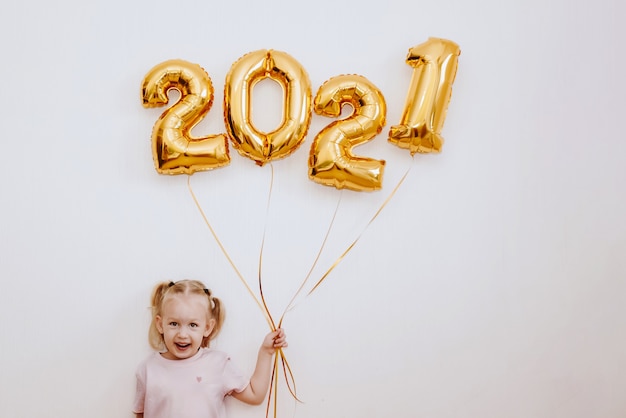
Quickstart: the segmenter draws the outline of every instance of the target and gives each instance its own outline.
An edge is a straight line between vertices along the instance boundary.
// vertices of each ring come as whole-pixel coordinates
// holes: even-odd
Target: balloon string
[[[295,379],[291,368],[281,347],[279,351],[281,358],[283,368],[283,372],[288,389],[293,398],[299,402],[303,402],[296,396],[296,388]],[[293,384],[293,389],[292,387]]]
[[[263,253],[268,221],[270,205],[272,194],[274,179],[274,169],[272,164],[270,164],[270,168],[271,176],[270,184],[267,201],[265,221],[259,256],[258,271],[258,282],[260,295],[264,310],[265,313],[270,322],[270,327],[272,331],[276,331],[276,326],[266,302],[263,291],[262,280],[262,267]]]
[[[276,331],[276,326],[265,300],[262,288],[262,262],[268,217],[272,193],[274,176],[273,165],[270,164],[271,170],[271,180],[266,211],[266,219],[259,257],[258,279],[262,304],[258,299],[222,244],[202,208],[191,186],[189,175],[187,182],[190,193],[198,210],[221,250],[236,273],[238,277],[263,313],[272,331]],[[266,418],[269,416],[269,411],[273,393],[274,399],[274,418],[277,418],[278,366],[278,357],[280,356],[286,383],[290,393],[297,401],[301,402],[296,395],[295,381],[292,370],[284,354],[283,349],[278,349],[275,355],[271,379],[270,391],[266,411]],[[358,236],[337,259],[307,294],[308,297],[316,290],[337,265],[343,260],[356,244],[364,233],[378,216],[400,187],[408,175],[413,165],[411,165],[386,199]],[[308,280],[322,253],[335,221],[342,195],[341,194],[325,236],[317,255],[307,275],[287,306],[280,319],[279,328],[287,311],[293,308],[293,303]]]
[[[274,173],[272,164],[271,167],[271,178],[266,215],[266,219],[261,246],[259,261],[259,270],[258,274],[259,282],[259,287],[262,303],[258,299],[237,267],[221,242],[208,219],[193,190],[190,180],[191,176],[188,176],[187,182],[188,188],[196,206],[218,245],[241,281],[258,306],[262,311],[272,331],[276,331],[276,327],[263,295],[262,284],[262,265],[263,251],[267,226],[267,221],[272,193]],[[266,418],[269,418],[269,411],[271,403],[272,389],[274,397],[274,418],[277,418],[278,366],[278,357],[280,356],[286,383],[290,393],[297,401],[301,401],[296,397],[295,384],[295,379],[291,368],[282,349],[278,349],[275,355],[274,366],[271,375],[270,393],[266,410]]]
[[[295,389],[295,379],[291,368],[282,349],[276,351],[274,358],[274,363],[270,381],[270,392],[268,398],[266,409],[266,418],[270,417],[269,416],[270,405],[272,404],[272,395],[274,400],[273,408],[274,418],[277,418],[278,404],[278,370],[279,366],[278,359],[280,357],[287,387],[290,393],[295,400],[300,401],[297,397]],[[264,295],[262,281],[262,274],[263,256],[270,206],[272,195],[274,179],[274,169],[272,164],[270,164],[271,180],[268,195],[264,228],[259,257],[258,278],[259,290],[265,314],[269,321],[271,330],[275,331],[277,328],[267,304]]]
[[[276,351],[274,356],[270,381],[269,394],[266,407],[266,418],[269,418],[269,414],[270,408],[273,402],[273,408],[274,418],[277,418],[278,402],[277,395],[278,397],[278,374],[279,366],[278,362],[279,356],[281,361],[286,384],[290,393],[295,400],[299,402],[302,402],[296,395],[295,381],[292,370],[287,360],[283,350],[281,348]]]
[[[318,281],[307,294],[307,296],[311,295],[321,284],[332,271],[339,264],[352,249],[360,239],[363,234],[378,216],[391,199],[393,197],[404,181],[412,168],[413,164],[411,164],[405,173],[402,177],[389,195],[380,207],[369,221],[361,232],[357,237],[337,259]]]
[[[238,277],[263,313],[272,331],[276,330],[275,325],[263,296],[261,274],[262,256],[265,238],[265,229],[264,231],[259,264],[259,286],[263,303],[260,302],[235,264],[222,243],[209,221],[192,188],[190,180],[191,176],[188,176],[187,182],[188,188],[196,206],[215,240],[223,253],[236,273]],[[277,401],[278,379],[278,357],[280,356],[287,386],[291,395],[298,401],[295,390],[295,379],[291,368],[282,349],[278,349],[275,355],[274,364],[271,376],[270,392],[266,409],[266,418],[268,418],[273,390],[274,400],[274,418],[277,418]],[[268,200],[268,210],[272,192],[273,178],[273,166],[272,169],[272,178]]]
[[[343,189],[342,189],[333,215],[329,225],[322,243],[320,247],[316,257],[312,265],[305,278],[295,293],[281,316],[279,323],[279,327],[281,326],[284,318],[286,314],[293,306],[295,300],[302,290],[304,286],[308,281],[314,269],[317,264],[325,246],[335,221],[342,198],[343,194]]]
[[[271,376],[269,389],[269,393],[266,408],[266,418],[269,418],[269,414],[272,397],[274,393],[274,386],[275,378],[277,371],[277,355],[275,355],[273,360]],[[276,409],[275,407],[274,414],[276,417]]]
[[[245,287],[263,313],[270,327],[273,327],[273,321],[269,313],[260,302],[235,264],[226,250],[221,241],[218,237],[202,208],[194,192],[190,182],[191,177],[189,174],[187,181],[188,188],[196,206],[200,213],[204,221],[218,245],[224,255],[242,283]]]
[[[281,348],[276,354],[271,379],[270,393],[268,400],[266,411],[266,418],[269,418],[269,412],[272,396],[272,386],[274,386],[274,418],[277,418],[277,403],[278,381],[277,377],[278,365],[278,356],[280,353],[285,380],[290,393],[296,401],[301,402],[297,397],[296,393],[295,380],[291,368]],[[412,168],[413,164],[411,164],[392,191],[382,204],[357,237],[340,256],[307,294],[307,297],[314,292],[336,266],[340,263],[356,244],[364,233],[382,211],[399,189],[405,180]],[[280,319],[278,327],[280,327],[287,312],[293,308],[295,299],[304,287],[317,263],[332,229],[343,195],[343,188],[332,218],[323,241],[316,257],[307,275],[288,304]],[[294,385],[292,389],[290,382]],[[414,162],[414,155],[412,159]]]

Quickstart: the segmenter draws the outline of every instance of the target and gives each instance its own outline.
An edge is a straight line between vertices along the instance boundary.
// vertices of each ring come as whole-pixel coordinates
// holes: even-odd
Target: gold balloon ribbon
[[[191,176],[189,175],[187,181],[188,188],[196,206],[219,247],[240,280],[263,313],[271,331],[276,331],[277,328],[264,297],[262,285],[262,261],[267,222],[265,224],[259,259],[258,281],[261,300],[258,299],[228,253],[212,226],[207,217],[194,192],[190,182]],[[277,399],[279,358],[281,362],[287,387],[291,395],[297,401],[301,401],[297,398],[295,386],[295,379],[291,368],[281,347],[275,352],[273,371],[272,371],[270,388],[274,386],[274,418],[277,418]],[[271,163],[271,181],[266,212],[266,218],[268,213],[272,194],[274,171]],[[268,417],[272,393],[271,388],[267,406],[266,417]]]
[[[221,242],[203,210],[191,186],[189,174],[187,184],[195,204],[216,242],[240,280],[263,313],[271,330],[275,331],[277,327],[265,300],[262,283],[262,270],[263,254],[267,223],[265,223],[259,257],[258,272],[258,281],[260,296],[259,300],[237,267]],[[269,417],[270,406],[273,402],[273,417],[277,418],[278,400],[278,381],[279,359],[282,366],[285,380],[288,390],[295,400],[301,402],[296,395],[296,388],[294,376],[291,368],[282,349],[278,349],[274,356],[269,393],[266,409],[266,418]],[[365,232],[386,206],[399,189],[410,172],[412,165],[410,165],[406,172],[354,241],[344,251],[308,292],[307,296],[311,295],[355,246]],[[321,246],[314,261],[305,278],[286,307],[277,326],[281,327],[286,313],[295,306],[294,302],[308,281],[322,253],[333,226],[342,198],[343,190],[342,190],[334,213]],[[269,212],[273,186],[274,176],[273,166],[271,163],[271,180],[266,209],[266,219]]]
[[[392,191],[372,217],[361,232],[357,237],[338,258],[324,274],[307,294],[307,296],[311,295],[334,269],[343,260],[356,244],[364,233],[391,200],[405,180],[412,168],[413,164],[411,164]],[[278,379],[275,377],[278,370],[278,364],[277,364],[279,353],[283,362],[283,368],[285,375],[285,380],[292,396],[299,401],[295,393],[295,383],[291,369],[281,348],[276,354],[274,362],[274,366],[271,379],[274,391],[274,418],[277,418],[277,403]],[[321,246],[315,259],[307,275],[297,290],[282,314],[278,325],[280,328],[287,312],[295,307],[294,303],[297,297],[304,287],[316,265],[325,246],[336,217],[343,195],[343,188],[332,218]],[[266,413],[266,418],[268,417],[272,394],[272,386],[271,384]],[[287,371],[294,385],[294,390],[292,391],[289,385],[289,380]],[[412,162],[416,158],[412,154]]]
[[[274,407],[273,412],[274,418],[277,418],[278,402],[278,372],[279,366],[278,361],[280,356],[280,358],[282,365],[284,377],[289,391],[292,397],[298,402],[302,402],[296,395],[295,380],[293,376],[293,373],[282,349],[278,349],[275,354],[271,377],[271,380],[268,399],[266,409],[266,418],[269,417],[270,406],[273,398]]]
[[[277,417],[278,403],[278,378],[279,356],[281,361],[286,384],[289,391],[292,396],[296,401],[300,401],[297,397],[296,393],[294,376],[282,348],[275,351],[274,362],[271,378],[270,389],[267,403],[266,412],[266,418],[269,417],[269,411],[272,400],[272,394],[274,397],[274,418]],[[262,279],[262,273],[263,253],[267,227],[267,220],[269,212],[274,180],[274,173],[273,164],[270,163],[271,179],[266,208],[266,213],[263,234],[259,256],[258,271],[258,279],[259,291],[264,312],[269,319],[271,331],[275,331],[277,328],[265,299],[263,290]]]
[[[277,414],[278,377],[277,373],[279,364],[278,365],[279,356],[281,361],[286,384],[289,391],[292,396],[296,401],[300,401],[297,397],[296,393],[294,376],[282,348],[275,351],[274,364],[271,380],[270,388],[274,388],[274,417],[276,418]],[[266,208],[266,221],[264,224],[264,229],[259,256],[258,273],[258,281],[260,294],[264,312],[269,319],[271,331],[275,331],[277,328],[265,299],[262,284],[262,272],[263,254],[267,225],[267,220],[269,212],[274,180],[274,173],[273,164],[270,162],[270,167],[271,179]],[[266,418],[268,417],[269,409],[272,397],[272,391],[270,390],[266,412]]]
[[[308,272],[305,278],[302,282],[290,301],[281,316],[279,323],[279,327],[281,326],[285,316],[288,311],[293,308],[293,305],[297,297],[303,289],[305,285],[308,281],[322,253],[335,221],[342,198],[344,189],[341,189],[339,198],[337,202],[333,216],[330,223],[325,235],[324,239],[318,251],[317,255]]]
[[[412,168],[413,164],[411,164],[405,173],[394,188],[390,194],[383,203],[366,225],[359,235],[357,237],[337,259],[331,266],[322,276],[318,281],[311,289],[307,294],[307,296],[311,295],[315,291],[334,269],[345,257],[353,248],[360,239],[363,234],[378,216],[391,199],[393,197],[404,181]]]
[[[265,240],[267,225],[267,221],[270,205],[273,187],[274,177],[274,173],[273,166],[274,165],[270,164],[271,171],[271,177],[266,208],[266,213],[262,238],[260,250],[259,254],[258,273],[258,279],[259,291],[264,311],[268,317],[270,322],[270,327],[273,332],[277,329],[274,322],[271,314],[266,302],[263,291],[262,282],[262,268],[263,252]]]
[[[188,175],[187,182],[188,188],[196,206],[198,209],[205,223],[209,229],[212,235],[231,266],[236,273],[238,277],[247,290],[263,313],[272,331],[275,331],[274,322],[266,308],[266,306],[262,305],[237,267],[221,242],[203,210],[190,184],[191,175]]]

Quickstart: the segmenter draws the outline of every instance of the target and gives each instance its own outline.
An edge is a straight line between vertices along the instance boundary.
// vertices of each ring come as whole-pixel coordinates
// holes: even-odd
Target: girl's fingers
[[[284,336],[280,336],[282,337],[277,337],[274,341],[274,346],[277,347],[285,347],[287,346],[286,339]]]
[[[282,329],[277,329],[274,333],[272,340],[273,340],[273,346],[276,348],[282,347],[286,347],[287,346],[285,333]]]

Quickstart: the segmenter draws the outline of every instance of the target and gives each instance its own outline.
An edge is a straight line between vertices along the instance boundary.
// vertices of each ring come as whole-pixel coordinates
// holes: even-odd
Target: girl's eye
[[[174,327],[178,325],[178,323],[176,322],[170,322],[169,325]]]
[[[191,322],[190,327],[195,328],[198,326],[196,323],[192,323]]]

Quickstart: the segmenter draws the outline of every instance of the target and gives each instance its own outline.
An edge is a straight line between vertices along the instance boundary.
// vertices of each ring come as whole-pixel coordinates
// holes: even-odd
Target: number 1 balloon
[[[440,152],[444,141],[441,132],[452,90],[452,86],[456,74],[460,50],[458,45],[451,41],[437,38],[431,38],[424,43],[410,49],[406,61],[414,69],[406,102],[400,124],[391,127],[388,140],[400,147],[409,149],[413,156],[416,152],[423,153]]]

